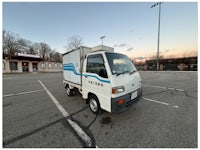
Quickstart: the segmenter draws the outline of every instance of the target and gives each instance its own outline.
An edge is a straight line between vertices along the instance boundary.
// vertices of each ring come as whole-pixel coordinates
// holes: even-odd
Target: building
[[[186,58],[174,58],[160,59],[159,62],[159,70],[168,71],[168,70],[175,71],[197,71],[197,57],[190,57]],[[153,60],[147,60],[144,62],[135,62],[135,64],[138,70],[157,70],[157,60],[155,59]]]
[[[44,61],[37,55],[26,54],[18,53],[17,55],[11,56],[10,57],[6,54],[3,54],[3,62],[2,67],[3,73],[14,73],[31,72],[58,72],[62,71],[62,63],[60,62],[50,62]]]

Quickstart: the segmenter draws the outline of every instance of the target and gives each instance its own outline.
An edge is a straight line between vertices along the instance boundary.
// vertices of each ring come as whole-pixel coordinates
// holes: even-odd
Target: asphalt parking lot
[[[62,83],[62,73],[38,73],[16,74],[7,74],[3,75],[3,147],[9,148],[13,147],[20,148],[24,147],[29,148],[39,148],[43,147],[48,148],[73,148],[88,147],[88,143],[79,136],[84,133],[92,142],[92,147],[109,148],[197,148],[197,107],[197,72],[139,72],[142,78],[143,98],[141,101],[123,113],[117,114],[112,114],[105,112],[98,116],[94,115],[79,94],[72,97],[68,97]],[[77,134],[77,130],[82,132]]]

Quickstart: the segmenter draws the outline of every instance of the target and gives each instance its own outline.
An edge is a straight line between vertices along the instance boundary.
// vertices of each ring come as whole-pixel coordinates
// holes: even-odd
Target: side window
[[[46,65],[43,63],[42,62],[41,67],[42,69],[46,69]]]
[[[4,71],[5,69],[5,63],[4,61],[2,65],[3,69]]]
[[[61,63],[59,66],[59,69],[62,69],[63,65]]]
[[[87,62],[86,72],[98,74],[99,76],[104,78],[108,78],[106,70],[104,63],[103,56],[101,54],[98,54],[89,56],[88,55]]]
[[[10,70],[18,70],[17,62],[13,61],[10,61]]]
[[[52,64],[50,62],[48,65],[48,69],[52,69]]]
[[[58,65],[56,64],[54,64],[54,68],[57,69],[58,69]]]

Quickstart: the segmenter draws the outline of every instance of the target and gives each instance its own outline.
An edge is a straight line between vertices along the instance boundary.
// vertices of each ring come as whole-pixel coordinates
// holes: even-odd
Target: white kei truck
[[[114,53],[114,48],[102,45],[91,48],[83,46],[81,46],[78,48],[70,51],[63,54],[63,83],[65,87],[68,96],[73,96],[75,91],[79,90],[83,97],[89,105],[90,108],[93,113],[97,114],[101,113],[102,109],[108,112],[112,112],[117,113],[121,112],[127,109],[130,105],[134,104],[140,100],[142,96],[141,78],[134,65],[130,59],[125,55],[117,53]]]

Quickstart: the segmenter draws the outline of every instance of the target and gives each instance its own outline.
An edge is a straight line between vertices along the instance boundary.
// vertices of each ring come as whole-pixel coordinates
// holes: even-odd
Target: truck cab
[[[88,53],[83,57],[85,57],[79,70],[81,71],[80,75],[81,79],[81,84],[80,89],[83,98],[87,100],[90,108],[92,112],[98,114],[103,110],[116,113],[121,112],[127,109],[131,105],[136,103],[140,100],[142,96],[141,79],[139,74],[131,60],[125,55],[117,53],[114,53],[114,49],[109,47],[103,46],[102,45],[94,48]],[[72,89],[75,85],[70,85],[72,86],[67,86]],[[74,75],[78,74],[73,71]]]

